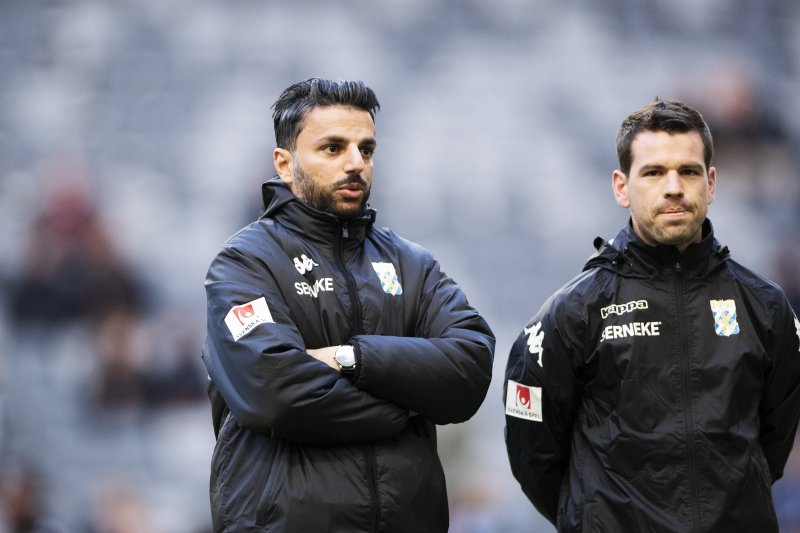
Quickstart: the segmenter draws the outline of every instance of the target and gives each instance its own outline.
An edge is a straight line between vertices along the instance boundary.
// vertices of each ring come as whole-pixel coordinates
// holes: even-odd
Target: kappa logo
[[[607,318],[610,314],[621,315],[639,309],[648,309],[649,305],[647,300],[635,300],[637,301],[632,301],[622,304],[613,304],[603,308],[601,308],[600,312],[603,319]]]
[[[264,296],[250,302],[232,307],[226,316],[224,320],[235,341],[250,333],[257,325],[264,323],[270,323],[274,322],[270,311]]]
[[[523,329],[524,334],[528,335],[527,343],[529,352],[533,355],[537,356],[537,361],[540,367],[544,366],[542,360],[543,352],[543,343],[544,333],[541,329],[541,322],[533,324],[531,327]]]
[[[302,254],[299,259],[296,256],[293,260],[294,265],[298,272],[302,275],[306,273],[311,271],[315,266],[319,266],[316,262],[311,259],[304,254]]]
[[[540,422],[542,421],[542,389],[538,387],[529,386],[521,384],[509,379],[507,384],[505,414],[513,417]]]
[[[794,319],[794,323],[796,328],[796,333],[798,337],[798,340],[800,340],[800,321],[795,315]]]
[[[739,334],[740,328],[737,319],[737,315],[735,302],[732,298],[727,300],[710,300],[710,305],[715,324],[714,325],[716,334],[720,336],[729,336]]]

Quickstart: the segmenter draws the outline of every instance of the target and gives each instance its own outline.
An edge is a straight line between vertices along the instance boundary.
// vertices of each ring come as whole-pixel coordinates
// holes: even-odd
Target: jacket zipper
[[[370,523],[370,531],[379,532],[380,516],[380,504],[378,495],[377,478],[376,472],[377,468],[375,454],[374,445],[370,444],[365,444],[364,449],[367,465],[367,472],[369,483],[370,496],[372,504]]]
[[[344,271],[350,296],[353,315],[353,326],[351,329],[351,336],[360,332],[361,328],[361,313],[358,299],[357,286],[354,278],[347,266],[344,260],[344,241],[349,238],[349,228],[346,222],[342,226],[337,253],[339,264]],[[369,485],[371,507],[370,524],[370,531],[379,532],[380,516],[380,505],[376,473],[377,469],[374,445],[364,443],[363,447],[367,468],[367,474]]]
[[[357,286],[355,280],[347,266],[344,260],[344,241],[349,238],[349,228],[347,223],[343,223],[342,226],[339,242],[337,249],[337,257],[339,264],[344,272],[347,281],[348,289],[351,299],[351,307],[353,314],[353,325],[351,329],[351,336],[360,333],[361,319],[361,313],[358,299]]]
[[[680,339],[681,373],[682,377],[682,394],[684,418],[687,434],[689,454],[689,475],[693,531],[700,531],[699,492],[696,471],[697,460],[694,433],[694,425],[691,396],[691,375],[688,348],[688,336],[683,289],[683,279],[682,266],[680,262],[675,264],[676,293],[678,308],[678,328]]]

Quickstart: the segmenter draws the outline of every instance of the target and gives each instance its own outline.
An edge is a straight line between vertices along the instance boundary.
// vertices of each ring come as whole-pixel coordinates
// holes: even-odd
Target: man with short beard
[[[488,325],[470,305],[458,285],[444,273],[428,251],[375,224],[376,213],[368,204],[376,145],[374,114],[380,107],[373,91],[360,82],[310,79],[287,88],[273,106],[276,143],[274,163],[278,176],[263,185],[264,215],[229,239],[210,266],[207,277],[208,329],[202,356],[210,377],[209,391],[217,443],[212,459],[211,502],[214,532],[269,531],[292,532],[443,532],[448,530],[448,505],[443,471],[437,454],[435,425],[465,422],[479,409],[489,386],[495,341]]]
[[[717,172],[710,164],[713,151],[711,132],[699,113],[683,103],[657,100],[632,113],[621,126],[616,142],[620,168],[612,173],[612,189],[617,203],[630,212],[629,224],[609,244],[599,237],[595,242],[598,250],[579,275],[548,299],[523,330],[508,356],[504,395],[507,449],[512,472],[535,507],[562,532],[778,532],[770,485],[781,476],[793,443],[800,414],[800,326],[781,288],[731,259],[729,250],[718,242],[706,213],[716,194]]]

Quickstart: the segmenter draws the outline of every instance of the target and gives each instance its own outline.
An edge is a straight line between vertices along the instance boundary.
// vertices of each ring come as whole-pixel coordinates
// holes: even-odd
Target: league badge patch
[[[717,335],[722,336],[731,336],[739,333],[740,329],[737,320],[735,301],[731,299],[729,300],[710,300],[710,304],[715,324],[714,324]]]
[[[259,298],[244,304],[232,307],[225,318],[225,322],[235,341],[250,333],[257,325],[264,323],[270,323],[274,322],[270,310],[264,297]]]
[[[373,262],[372,265],[381,283],[383,290],[387,293],[393,295],[398,295],[402,294],[402,287],[399,281],[393,264],[384,262]]]
[[[542,421],[542,389],[538,387],[529,386],[521,384],[509,379],[507,385],[505,410],[505,414],[513,417],[540,422]]]

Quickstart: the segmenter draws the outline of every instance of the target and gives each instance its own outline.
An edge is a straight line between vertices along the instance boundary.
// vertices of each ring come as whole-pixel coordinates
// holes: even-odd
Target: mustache
[[[693,211],[695,207],[694,203],[688,202],[680,201],[678,202],[672,202],[660,205],[657,209],[658,212],[667,212],[672,211],[677,209],[687,211]]]
[[[339,188],[351,184],[357,184],[365,188],[367,187],[367,183],[365,179],[359,174],[350,174],[346,177],[339,180],[334,183],[334,188]]]

